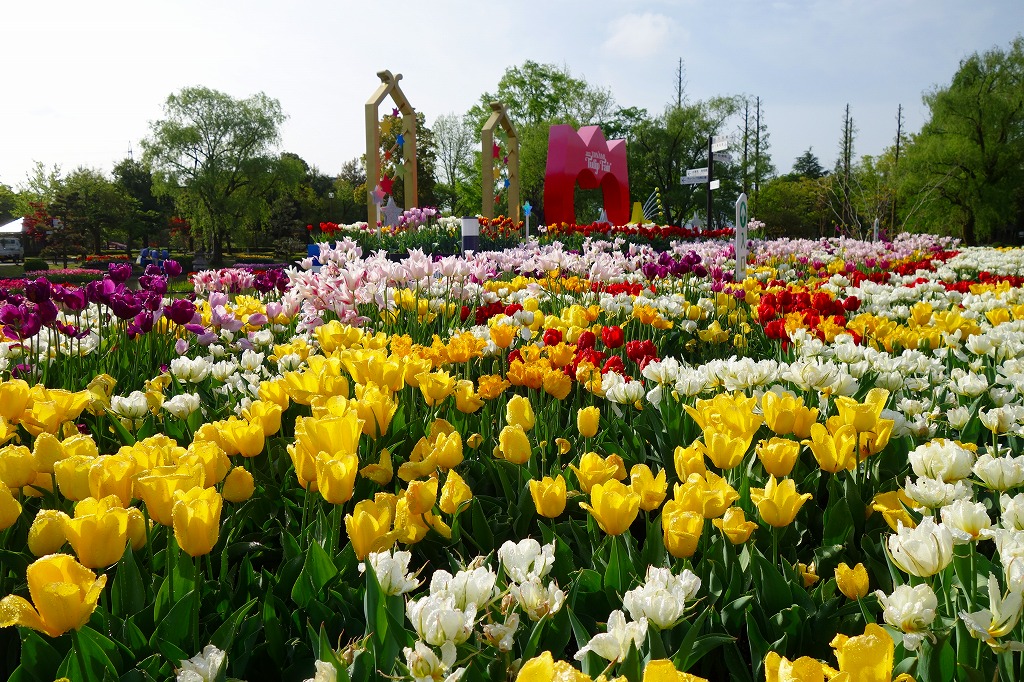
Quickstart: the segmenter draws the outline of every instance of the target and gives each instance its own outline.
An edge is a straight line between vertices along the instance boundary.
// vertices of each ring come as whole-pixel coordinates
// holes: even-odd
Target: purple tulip
[[[168,318],[180,325],[191,323],[195,316],[195,305],[186,299],[176,299],[169,305],[164,307],[164,311]]]
[[[48,325],[53,323],[57,319],[58,313],[57,307],[52,300],[46,299],[36,304],[36,314],[39,318],[42,325]]]
[[[123,289],[123,284],[119,284],[108,278],[91,282],[85,286],[86,296],[89,302],[107,304],[111,296],[121,288]]]
[[[114,313],[118,318],[123,319],[133,318],[141,312],[142,308],[141,302],[137,300],[136,296],[131,291],[121,291],[110,296],[108,303]]]
[[[144,273],[145,275],[154,276],[162,275],[162,271],[159,265],[153,264],[151,263],[146,266]]]
[[[182,272],[182,266],[177,261],[172,259],[173,260],[167,260],[163,262],[164,272],[171,277],[178,277]]]
[[[86,294],[85,290],[81,288],[57,287],[54,291],[54,296],[62,305],[67,311],[74,312],[83,310],[87,306]]]
[[[141,289],[154,292],[161,294],[166,293],[167,289],[167,280],[164,276],[146,274],[139,277],[139,284]]]
[[[28,299],[33,302],[38,303],[45,300],[49,300],[51,296],[51,283],[44,277],[40,277],[32,281],[27,282],[25,286],[25,294]]]
[[[186,323],[184,326],[186,330],[198,336],[206,334],[208,330],[201,324]]]
[[[132,271],[131,265],[127,263],[110,263],[108,266],[108,271],[107,275],[114,283],[124,283],[131,277]]]

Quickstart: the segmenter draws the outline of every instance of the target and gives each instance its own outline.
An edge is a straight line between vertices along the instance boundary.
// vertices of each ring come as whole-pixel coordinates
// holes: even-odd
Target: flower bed
[[[207,271],[194,276],[194,300],[167,298],[165,277],[153,271],[138,292],[125,289],[120,269],[80,289],[34,281],[1,296],[0,481],[0,643],[20,679],[295,679],[532,680],[622,678],[628,680],[1017,679],[1024,570],[1024,460],[1020,455],[1024,300],[1016,251],[961,249],[947,241],[917,235],[878,245],[846,240],[754,242],[746,281],[732,282],[732,245],[723,241],[678,243],[660,252],[645,244],[587,239],[576,249],[531,241],[511,249],[435,259],[415,249],[397,263],[345,239],[321,251],[321,269]]]

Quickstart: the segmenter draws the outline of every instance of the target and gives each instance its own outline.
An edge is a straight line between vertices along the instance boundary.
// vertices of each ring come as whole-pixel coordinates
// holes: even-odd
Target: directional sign
[[[713,155],[713,159],[715,162],[730,163],[732,162],[732,155],[728,152],[714,152]]]
[[[684,177],[680,180],[682,185],[692,185],[703,184],[708,182],[707,176],[702,176]]]
[[[710,182],[710,189],[713,190],[719,189],[720,185],[720,180],[716,179]]]
[[[687,177],[708,177],[708,170],[707,166],[702,168],[696,168],[687,170]]]
[[[712,137],[711,152],[719,152],[727,150],[729,146],[728,136],[723,135],[721,136],[716,136]]]
[[[735,282],[742,282],[746,276],[746,264],[748,252],[748,203],[746,194],[742,193],[737,200],[735,206],[736,219],[735,226],[735,240],[734,247],[736,259],[735,274]]]

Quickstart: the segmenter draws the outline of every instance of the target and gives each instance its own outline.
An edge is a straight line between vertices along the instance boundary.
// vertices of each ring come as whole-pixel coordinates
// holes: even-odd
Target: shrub
[[[24,267],[26,272],[35,271],[47,271],[49,268],[49,264],[44,260],[40,258],[26,258],[24,262]]]

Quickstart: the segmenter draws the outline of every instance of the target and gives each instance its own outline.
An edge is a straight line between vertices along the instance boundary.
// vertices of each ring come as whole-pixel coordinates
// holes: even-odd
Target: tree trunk
[[[93,234],[94,248],[94,255],[102,255],[102,232],[96,232]]]
[[[973,212],[968,212],[968,215],[962,229],[962,238],[965,246],[972,246],[976,244],[975,229],[975,216]]]
[[[217,268],[222,267],[223,263],[223,247],[221,235],[216,231],[214,231],[211,240],[213,252],[211,258],[211,266]]]

